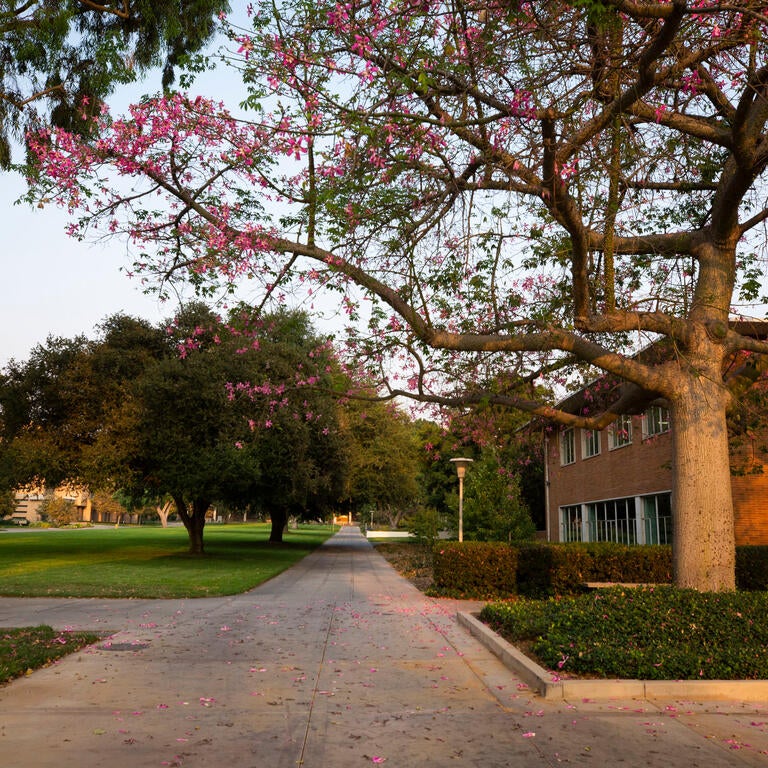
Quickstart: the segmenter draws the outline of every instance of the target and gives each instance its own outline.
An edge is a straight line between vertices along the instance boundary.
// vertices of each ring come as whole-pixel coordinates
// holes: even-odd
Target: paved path
[[[0,689],[0,764],[6,768],[142,768],[146,766],[184,766],[188,768],[342,768],[382,763],[387,768],[434,766],[656,766],[666,768],[768,766],[768,706],[632,701],[546,703],[530,694],[519,680],[455,623],[456,602],[427,599],[381,559],[356,528],[346,528],[294,568],[249,593],[229,598],[158,601],[0,599],[0,627],[40,623],[117,631],[110,640]]]

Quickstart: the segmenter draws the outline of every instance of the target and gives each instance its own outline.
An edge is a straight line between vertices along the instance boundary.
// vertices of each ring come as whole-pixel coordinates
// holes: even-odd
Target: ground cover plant
[[[597,591],[574,598],[514,601],[486,606],[481,613],[481,619],[511,642],[522,645],[544,666],[562,675],[574,674],[612,678],[652,679],[768,679],[768,592],[702,593],[665,586],[628,589],[619,587]]]
[[[488,605],[481,611],[481,620],[555,674],[594,677],[648,679],[768,679],[768,592],[701,593],[662,586],[633,589],[619,587],[594,591],[577,597],[534,599],[517,597]],[[437,596],[444,594],[444,590],[435,588],[431,569],[420,548],[413,541],[376,543],[377,550],[406,578],[419,588]]]
[[[31,670],[46,666],[60,658],[76,651],[99,640],[100,635],[89,632],[59,632],[48,626],[43,625],[36,627],[29,627],[9,629],[0,629],[0,684],[4,683],[26,674]]]
[[[209,526],[205,556],[188,555],[188,538],[184,528],[129,527],[68,530],[29,530],[0,532],[0,594],[6,596],[49,596],[135,598],[162,598],[201,597],[242,593],[271,578],[294,564],[318,546],[334,532],[333,526],[309,525],[287,532],[282,545],[268,543],[270,527],[260,524]]]

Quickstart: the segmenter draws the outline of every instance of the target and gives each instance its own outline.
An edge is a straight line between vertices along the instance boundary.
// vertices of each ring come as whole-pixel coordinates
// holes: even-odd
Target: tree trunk
[[[162,506],[156,504],[156,510],[161,522],[163,528],[168,528],[168,519],[171,508],[172,502],[167,500]]]
[[[673,490],[672,497],[674,528],[673,549],[675,586],[715,592],[735,589],[735,537],[726,412],[729,396],[722,386],[711,378],[701,375],[691,377],[691,383],[671,403],[673,438]]]
[[[178,497],[173,497],[180,517],[187,531],[189,538],[189,554],[200,555],[204,554],[203,534],[205,523],[205,516],[210,504],[208,500],[204,499],[194,499],[191,512],[182,498]]]
[[[271,523],[271,530],[269,540],[270,543],[283,543],[283,532],[287,523],[287,512],[284,510],[274,510],[270,513]]]

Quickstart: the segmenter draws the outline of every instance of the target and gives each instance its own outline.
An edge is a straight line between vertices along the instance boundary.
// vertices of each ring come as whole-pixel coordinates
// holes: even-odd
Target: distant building
[[[89,491],[68,486],[62,486],[55,489],[48,489],[37,487],[30,487],[18,490],[15,494],[15,509],[11,517],[13,521],[19,524],[29,524],[41,521],[40,507],[45,499],[53,496],[71,501],[76,506],[78,522],[91,522],[92,514],[92,505]]]

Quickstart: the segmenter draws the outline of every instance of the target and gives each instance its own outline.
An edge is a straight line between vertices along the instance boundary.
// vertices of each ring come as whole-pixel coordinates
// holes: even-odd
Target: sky
[[[118,312],[139,316],[156,323],[173,314],[173,308],[143,293],[139,284],[120,272],[120,267],[131,265],[124,244],[114,240],[106,244],[78,242],[65,234],[66,214],[50,205],[42,211],[25,204],[13,205],[25,190],[23,179],[5,172],[0,177],[0,229],[3,233],[2,264],[4,290],[0,305],[0,367],[13,358],[24,361],[34,345],[45,342],[48,335],[71,337],[81,334],[91,337],[95,336],[95,326],[108,316]]]

